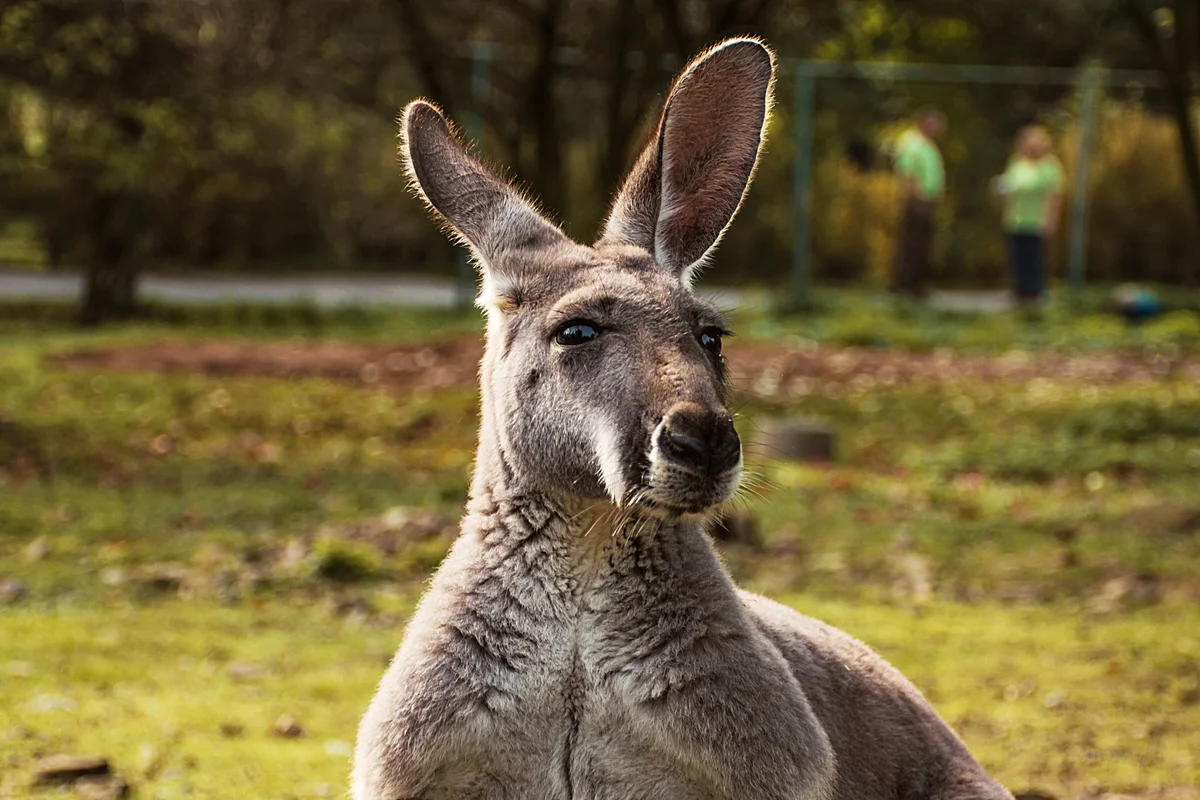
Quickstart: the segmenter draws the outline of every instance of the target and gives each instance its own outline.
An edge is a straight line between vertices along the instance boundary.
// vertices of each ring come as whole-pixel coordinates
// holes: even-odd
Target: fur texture
[[[460,536],[424,596],[360,726],[352,780],[355,800],[864,800],[1012,800],[988,777],[915,688],[863,644],[817,621],[734,587],[701,528],[705,513],[732,495],[741,474],[740,450],[725,401],[724,365],[715,345],[724,326],[717,310],[689,290],[690,279],[735,215],[755,168],[770,107],[773,58],[762,42],[743,39],[720,44],[686,67],[667,100],[657,135],[638,160],[593,248],[572,242],[467,150],[437,108],[421,100],[409,105],[402,120],[403,158],[419,194],[473,250],[482,274],[481,304],[488,316],[487,344],[480,372],[482,417],[472,494]]]

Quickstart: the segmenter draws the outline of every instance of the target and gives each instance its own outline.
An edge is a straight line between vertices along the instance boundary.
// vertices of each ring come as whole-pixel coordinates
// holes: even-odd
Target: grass
[[[5,615],[6,654],[5,699],[0,715],[0,748],[9,760],[0,792],[25,792],[22,769],[37,754],[79,751],[106,755],[142,797],[343,797],[356,720],[388,658],[396,637],[376,630],[368,635],[317,607],[275,602],[236,608],[168,600],[148,606],[115,601],[99,606],[18,610]],[[292,715],[304,731],[301,738],[284,738],[272,734],[278,716]]]
[[[475,424],[475,392],[406,393],[314,378],[286,379],[64,369],[49,357],[72,349],[175,339],[331,337],[401,342],[478,330],[472,316],[435,314],[271,320],[248,315],[144,322],[85,336],[47,318],[0,322],[0,581],[20,581],[23,595],[0,604],[0,796],[44,796],[28,782],[36,758],[62,752],[104,756],[147,799],[342,796],[355,726],[430,571],[444,551],[466,490]],[[760,498],[749,502],[764,531],[760,546],[728,545],[726,560],[739,580],[862,637],[915,680],[993,774],[1017,791],[1035,788],[1065,799],[1111,792],[1172,799],[1200,796],[1200,513],[1195,477],[1200,471],[1200,388],[1170,375],[1150,383],[1094,383],[1062,376],[1004,383],[950,375],[905,382],[819,382],[801,395],[782,388],[738,395],[747,438],[764,413],[828,418],[838,433],[839,462],[822,468],[759,460]],[[1045,350],[1200,353],[1186,337],[1147,343],[1144,329],[1123,331],[1115,343],[1084,319],[1043,322],[1065,333],[1042,341]],[[857,311],[809,319],[741,320],[751,342],[840,341],[829,333]],[[940,320],[942,340],[982,353],[1010,350],[1019,320]],[[930,319],[897,313],[883,325],[919,333]],[[305,736],[285,739],[272,732],[281,714],[295,718]],[[415,508],[434,522],[412,523]]]
[[[0,716],[0,748],[7,760],[5,791],[23,792],[23,768],[38,754],[66,751],[106,754],[143,797],[342,797],[355,726],[401,633],[398,625],[369,625],[335,614],[327,606],[265,602],[256,607],[220,607],[207,602],[167,600],[151,605],[115,601],[99,608],[21,609],[5,613],[3,625],[10,641]],[[1161,642],[1162,630],[1197,630],[1200,614],[1148,609],[1093,622],[1064,621],[1057,609],[934,603],[917,614],[904,608],[785,595],[784,600],[868,640],[915,681],[964,737],[984,764],[1015,788],[1038,787],[1055,792],[1178,786],[1194,782],[1198,643],[1193,635]],[[272,735],[272,725],[283,713],[295,717],[306,734],[296,740]]]
[[[850,347],[891,348],[919,352],[948,348],[961,352],[993,354],[1016,350],[1031,351],[1085,352],[1162,350],[1168,352],[1200,350],[1200,292],[1165,286],[1155,289],[1168,312],[1143,324],[1128,324],[1120,317],[1106,311],[1110,288],[1097,286],[1073,299],[1065,289],[1053,292],[1051,305],[1034,317],[1015,313],[971,314],[936,309],[921,303],[902,302],[897,305],[890,297],[851,291],[824,290],[817,293],[811,313],[758,315],[743,319],[738,332],[757,340],[785,340],[795,342],[820,342]]]

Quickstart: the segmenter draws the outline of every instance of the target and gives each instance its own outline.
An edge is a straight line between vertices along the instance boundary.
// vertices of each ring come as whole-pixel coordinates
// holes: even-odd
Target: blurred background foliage
[[[681,59],[722,36],[743,33],[763,35],[786,57],[1073,67],[1091,64],[1162,70],[1162,87],[1120,86],[1108,90],[1092,166],[1089,279],[1183,282],[1197,279],[1199,170],[1196,166],[1193,109],[1200,30],[1196,0],[1035,0],[1031,3],[861,0],[499,0],[495,2],[392,0],[175,0],[12,0],[0,14],[0,260],[88,270],[85,321],[132,312],[137,273],[144,268],[299,269],[345,268],[450,271],[456,257],[415,203],[407,202],[395,162],[395,115],[417,94],[433,97],[480,139],[486,155],[509,166],[578,239],[592,238],[611,194],[649,128],[653,108]],[[1040,119],[1057,133],[1060,157],[1073,168],[1078,95],[1071,87],[920,84],[825,79],[818,82],[814,219],[817,278],[825,283],[880,282],[891,256],[896,205],[885,150],[916,106],[930,102],[946,110],[952,125],[944,150],[951,178],[935,277],[946,285],[1004,285],[1005,249],[987,179],[1002,170],[1017,127]],[[792,248],[791,86],[782,77],[771,145],[743,220],[732,230],[715,267],[718,282],[780,282]],[[484,91],[471,59],[484,46],[492,57]]]

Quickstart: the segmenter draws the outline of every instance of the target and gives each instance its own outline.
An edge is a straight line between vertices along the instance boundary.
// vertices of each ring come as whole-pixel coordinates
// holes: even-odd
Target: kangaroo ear
[[[770,109],[774,68],[774,55],[762,42],[752,39],[733,39],[720,43],[690,63],[675,82],[663,109],[657,135],[642,153],[616,198],[599,242],[640,246],[654,254],[658,263],[690,285],[693,275],[721,238],[738,209],[755,170]]]
[[[519,192],[479,161],[457,135],[452,126],[439,109],[429,102],[418,100],[407,105],[402,115],[400,136],[403,167],[416,191],[429,207],[447,223],[454,235],[468,244],[485,276],[496,272],[504,253],[549,246],[565,241],[565,235],[537,212]]]

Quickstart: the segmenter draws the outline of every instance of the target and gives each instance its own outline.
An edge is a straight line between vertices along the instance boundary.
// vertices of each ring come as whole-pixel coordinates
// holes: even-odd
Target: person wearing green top
[[[918,113],[916,126],[902,134],[896,144],[894,158],[895,171],[900,180],[905,206],[897,237],[897,246],[890,289],[897,294],[920,295],[924,293],[924,281],[932,248],[936,208],[945,191],[945,172],[942,157],[936,143],[946,132],[946,117],[937,109],[927,108]]]
[[[1043,293],[1045,278],[1044,252],[1046,243],[1057,231],[1065,173],[1061,164],[1051,151],[1051,141],[1047,132],[1039,126],[1026,126],[1018,134],[1015,154],[1010,161],[1004,174],[995,180],[995,188],[1004,200],[1003,225],[1009,239],[1014,278],[1014,291],[1019,304],[1037,303]]]

